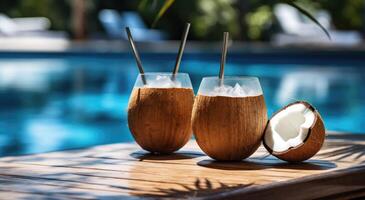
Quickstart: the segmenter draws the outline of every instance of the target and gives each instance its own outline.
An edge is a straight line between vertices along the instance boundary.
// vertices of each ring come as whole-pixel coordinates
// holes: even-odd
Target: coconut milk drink
[[[260,144],[267,121],[267,111],[261,87],[258,79],[254,77],[225,77],[222,85],[220,85],[218,77],[205,77],[201,84],[194,104],[192,121],[193,131],[198,144],[203,151],[213,159],[225,161],[238,161],[248,157],[256,151]]]
[[[192,135],[191,124],[191,119],[194,96],[191,83],[188,74],[178,73],[173,79],[171,73],[146,73],[145,76],[147,83],[146,85],[142,84],[141,75],[138,77],[130,98],[128,108],[128,120],[129,128],[136,142],[145,150],[156,153],[170,153],[176,151],[186,144]]]

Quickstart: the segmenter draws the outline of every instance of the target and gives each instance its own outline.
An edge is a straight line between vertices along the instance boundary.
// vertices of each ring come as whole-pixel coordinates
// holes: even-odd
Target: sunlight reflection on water
[[[19,58],[9,59],[0,58],[0,155],[11,155],[51,151],[65,149],[85,147],[101,144],[133,141],[127,126],[126,106],[137,75],[137,71],[133,58],[78,57],[74,56],[62,58],[41,58],[23,59]],[[364,71],[361,67],[327,66],[244,64],[237,62],[227,62],[225,75],[238,75],[259,76],[270,115],[286,103],[299,99],[311,102],[321,113],[327,128],[331,130],[361,133],[365,122],[365,92],[362,87],[365,83]],[[220,67],[217,60],[192,58],[182,61],[181,71],[190,74],[194,89],[198,89],[202,76],[216,76]],[[174,57],[169,60],[155,59],[144,59],[145,70],[149,72],[171,71],[174,63]]]

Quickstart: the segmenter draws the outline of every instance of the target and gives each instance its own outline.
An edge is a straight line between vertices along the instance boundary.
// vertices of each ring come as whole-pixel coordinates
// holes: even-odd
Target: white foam
[[[181,82],[176,80],[173,81],[169,75],[157,75],[155,80],[147,80],[147,85],[145,85],[145,87],[152,88],[181,88],[182,86]]]
[[[217,86],[211,91],[207,91],[199,93],[202,95],[209,96],[218,96],[237,97],[258,96],[263,92],[252,89],[248,88],[249,87],[242,86],[238,83],[236,83],[234,87],[227,85]]]

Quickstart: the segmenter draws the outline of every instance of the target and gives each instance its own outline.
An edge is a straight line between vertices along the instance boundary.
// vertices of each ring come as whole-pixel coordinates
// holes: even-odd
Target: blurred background
[[[8,18],[7,27],[3,24],[0,30],[2,34],[7,34],[24,32],[24,30],[16,30],[17,26],[9,27],[11,23],[9,18],[15,18],[44,17],[43,21],[39,19],[38,23],[29,19],[27,26],[34,25],[33,29],[45,29],[64,33],[68,38],[77,39],[97,39],[116,38],[120,31],[113,32],[117,25],[131,25],[143,29],[154,27],[159,31],[152,33],[148,31],[146,35],[157,35],[165,39],[180,39],[183,24],[188,21],[192,23],[192,27],[189,39],[201,41],[221,40],[221,31],[229,31],[234,40],[247,41],[270,41],[277,40],[278,34],[295,34],[308,36],[318,27],[303,16],[298,15],[298,11],[287,5],[279,2],[285,2],[285,0],[217,0],[213,1],[205,0],[188,0],[184,1],[164,0],[140,0],[136,1],[116,0],[92,0],[88,1],[74,0],[30,0],[26,1],[18,0],[1,0],[1,22]],[[364,20],[364,14],[365,8],[363,0],[350,0],[346,1],[336,0],[322,0],[318,1],[298,0],[297,4],[309,11],[327,30],[353,33],[352,37],[365,35]],[[170,5],[158,22],[154,22],[158,13],[166,2]],[[14,19],[16,24],[19,19]]]
[[[229,30],[232,42],[228,51],[226,75],[240,75],[259,76],[270,115],[285,104],[298,100],[310,101],[321,113],[328,130],[343,133],[364,134],[365,114],[365,48],[363,39],[365,35],[365,0],[322,0],[318,1],[298,0],[297,5],[309,12],[331,35],[331,41],[319,26],[285,1],[263,0],[140,0],[136,1],[118,0],[0,0],[0,156],[25,154],[86,147],[101,144],[133,141],[127,125],[126,109],[129,96],[138,73],[135,62],[128,45],[124,28],[130,26],[147,72],[172,71],[185,22],[191,22],[191,27],[180,70],[189,73],[196,92],[203,76],[217,76],[219,68],[222,33]]]

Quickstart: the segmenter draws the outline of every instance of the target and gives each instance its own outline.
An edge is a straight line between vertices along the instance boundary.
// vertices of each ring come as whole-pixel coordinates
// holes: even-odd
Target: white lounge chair
[[[278,21],[281,27],[283,32],[275,35],[273,39],[274,44],[278,45],[299,44],[306,44],[310,43],[315,44],[327,44],[342,45],[346,45],[350,46],[360,44],[362,41],[361,35],[355,31],[337,31],[332,29],[331,24],[331,18],[327,11],[321,11],[317,12],[315,16],[318,21],[328,30],[331,36],[332,40],[329,40],[323,31],[314,23],[307,18],[302,15],[299,11],[292,7],[288,5],[284,4],[277,4],[274,8],[274,14]]]
[[[7,37],[42,37],[63,38],[67,36],[64,32],[56,31],[49,31],[51,24],[50,19],[43,17],[38,17],[16,18],[10,18],[5,15],[0,13],[0,36]]]
[[[43,31],[48,29],[50,26],[50,22],[47,18],[43,17],[20,18],[14,18],[12,19],[7,16],[3,14],[0,14],[0,32],[5,35],[12,35],[16,34],[20,32]]]

